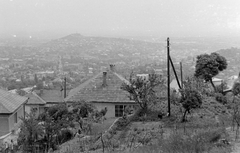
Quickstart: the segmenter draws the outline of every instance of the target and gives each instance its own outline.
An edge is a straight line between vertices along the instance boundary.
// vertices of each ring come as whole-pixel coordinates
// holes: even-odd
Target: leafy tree
[[[209,55],[207,54],[202,54],[198,56],[197,57],[196,67],[195,74],[196,77],[204,79],[206,82],[210,82],[215,90],[215,85],[213,83],[212,78],[218,74],[220,70],[221,71],[222,71],[227,68],[227,62],[225,58],[217,53],[214,52]]]
[[[93,105],[90,103],[88,103],[84,101],[81,101],[73,103],[73,110],[72,110],[74,115],[74,119],[77,123],[78,122],[79,125],[82,130],[84,125],[84,121],[83,118],[88,117],[89,117],[89,114],[94,112],[94,108],[95,109]]]
[[[12,90],[17,88],[17,85],[13,83],[12,83],[8,86],[8,90]]]
[[[184,88],[180,90],[182,96],[180,100],[180,102],[182,105],[182,106],[185,110],[182,118],[182,122],[185,122],[186,121],[186,117],[187,111],[189,114],[191,109],[199,108],[201,106],[202,102],[202,97],[199,91],[194,88],[194,86],[192,86],[191,80],[189,80],[187,79],[184,83]]]
[[[44,89],[43,88],[43,83],[42,82],[38,82],[36,85],[36,90]]]
[[[238,81],[234,83],[232,90],[232,92],[234,96],[238,96],[240,93],[240,82]]]
[[[47,146],[47,149],[52,148],[54,149],[57,143],[58,144],[59,144],[57,137],[61,136],[61,131],[70,127],[74,127],[73,120],[73,114],[69,113],[67,108],[65,104],[58,104],[60,105],[55,105],[51,107],[44,113],[39,116],[39,120],[43,122],[43,127],[45,132],[43,141],[46,142]]]
[[[34,80],[37,85],[38,82],[38,78],[36,73],[34,76]]]
[[[42,125],[40,125],[38,119],[37,121],[34,115],[35,114],[30,113],[29,116],[27,113],[26,118],[21,118],[22,122],[22,124],[20,126],[21,131],[20,131],[18,139],[19,145],[20,145],[23,152],[34,152],[34,144],[36,144],[37,140],[43,136],[43,134],[44,134]]]
[[[139,105],[142,110],[143,114],[145,114],[147,113],[149,104],[153,102],[156,102],[157,97],[155,93],[155,88],[160,85],[164,83],[164,81],[162,78],[155,74],[153,72],[151,75],[150,73],[148,78],[143,78],[135,76],[134,75],[132,72],[129,79],[129,82],[124,82],[121,87],[121,89],[127,91],[130,95],[129,97],[139,104]]]
[[[238,134],[240,123],[240,112],[239,108],[240,104],[239,102],[240,88],[240,81],[239,79],[235,81],[232,89],[233,96],[232,107],[233,111],[232,118],[233,116],[232,125],[234,129],[234,123],[237,123],[236,137]],[[237,100],[236,102],[236,97],[238,97]]]
[[[17,89],[16,93],[17,91],[17,95],[18,94],[21,96],[23,96],[27,94],[27,92],[21,89]]]
[[[216,91],[217,93],[221,93],[225,90],[228,89],[227,82],[225,81],[224,80],[221,84],[216,86]]]

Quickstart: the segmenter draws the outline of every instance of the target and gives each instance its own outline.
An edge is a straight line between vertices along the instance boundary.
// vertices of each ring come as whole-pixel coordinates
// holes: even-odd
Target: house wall
[[[13,130],[17,130],[19,127],[21,123],[21,119],[19,118],[24,117],[24,112],[23,105],[21,106],[16,110],[18,111],[16,111],[10,115],[8,119],[9,125],[9,132],[11,132]],[[17,119],[17,122],[14,121]],[[15,116],[16,115],[18,116]]]
[[[105,109],[106,106],[107,108],[107,112],[105,116],[107,118],[115,117],[115,105],[111,103],[93,103],[93,104],[97,109],[99,111],[103,109]]]
[[[214,85],[217,86],[222,84],[222,81],[213,81]]]
[[[128,106],[129,105],[134,106],[132,105],[136,106],[136,107],[134,107],[135,110],[132,112],[134,113],[136,109],[137,107],[138,106],[136,104],[132,104],[120,103],[93,103],[93,104],[97,109],[99,111],[105,108],[106,106],[107,108],[107,112],[105,116],[106,118],[110,118],[115,117],[115,105],[124,105]]]
[[[8,116],[4,115],[5,116],[1,115],[0,116],[0,137],[9,133],[9,124],[8,117],[10,116],[6,115]]]
[[[36,116],[40,116],[38,115],[44,112],[44,106],[38,105],[33,105],[29,104],[31,105],[27,104],[29,105],[25,105],[25,112],[29,114],[30,114],[31,110],[31,109],[36,108]]]

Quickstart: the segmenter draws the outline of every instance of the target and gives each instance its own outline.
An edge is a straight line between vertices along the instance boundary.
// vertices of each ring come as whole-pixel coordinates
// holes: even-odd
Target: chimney
[[[110,64],[110,70],[113,72],[115,72],[115,65],[114,64]]]
[[[43,89],[40,89],[40,93],[39,93],[41,97],[43,94]]]
[[[103,82],[102,86],[104,87],[107,86],[107,72],[103,72]]]

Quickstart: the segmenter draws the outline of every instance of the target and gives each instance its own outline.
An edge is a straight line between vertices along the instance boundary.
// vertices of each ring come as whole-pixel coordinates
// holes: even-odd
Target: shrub
[[[63,143],[69,140],[73,137],[73,134],[70,130],[66,129],[64,130],[62,130],[60,135],[58,137],[59,142],[62,143]]]
[[[189,134],[185,135],[181,133],[174,133],[172,134],[168,137],[164,139],[159,139],[159,143],[155,145],[147,146],[143,146],[136,149],[130,152],[137,153],[151,153],[157,153],[161,152],[168,153],[201,153],[210,152],[208,153],[218,152],[225,153],[230,152],[230,147],[218,147],[217,144],[221,138],[225,135],[225,130],[220,128],[216,128],[212,129],[203,129],[192,134]],[[143,144],[149,143],[149,139],[141,139],[137,140],[141,143],[145,143]]]
[[[225,96],[220,93],[216,93],[215,95],[215,99],[220,103],[223,104],[227,104],[228,100],[227,100],[226,96]]]
[[[117,125],[116,130],[122,131],[120,130],[122,130],[130,123],[129,119],[118,118],[120,119],[116,122],[116,127]]]
[[[164,117],[162,116],[166,116],[165,115],[162,111],[158,111],[154,110],[156,111],[148,110],[148,113],[147,111],[146,116],[141,115],[143,114],[143,113],[141,109],[139,109],[134,113],[136,114],[134,114],[129,117],[128,116],[129,121],[158,121]]]

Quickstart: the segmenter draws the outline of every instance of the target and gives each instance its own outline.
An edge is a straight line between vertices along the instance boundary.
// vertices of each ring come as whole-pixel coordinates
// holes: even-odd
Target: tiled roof
[[[12,93],[9,92],[2,89],[0,89],[0,113],[11,113],[13,112],[20,106],[29,98],[21,96],[20,96],[16,94]]]
[[[64,100],[69,102],[72,101],[76,101],[83,100],[95,102],[135,102],[131,100],[130,101],[129,97],[129,93],[121,89],[121,86],[123,82],[129,82],[120,75],[114,72],[109,70],[107,73],[106,86],[103,86],[103,74],[102,72],[93,77],[77,87],[78,88],[73,89],[70,91],[68,97]]]
[[[46,104],[46,101],[45,101],[34,92],[30,92],[32,93],[28,93],[27,95],[24,95],[29,98],[28,102],[25,104],[41,104],[39,105],[44,104],[42,105]]]
[[[64,92],[59,89],[54,89],[52,90],[43,90],[42,94],[40,94],[40,91],[36,91],[41,98],[48,103],[49,102],[57,103],[59,102],[63,102],[63,100]]]

